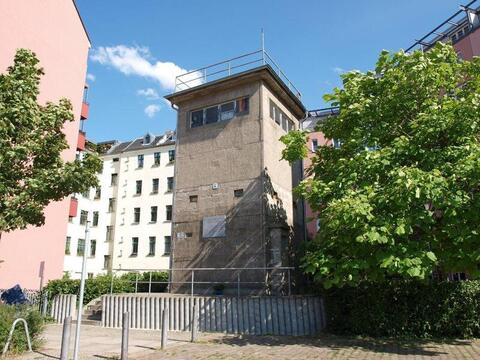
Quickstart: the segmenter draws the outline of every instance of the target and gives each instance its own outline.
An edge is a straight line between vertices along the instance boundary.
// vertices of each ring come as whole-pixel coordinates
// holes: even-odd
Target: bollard
[[[198,335],[198,319],[199,315],[198,306],[198,302],[197,302],[194,304],[192,317],[191,336],[191,342],[196,342]]]
[[[123,313],[122,326],[122,334],[121,355],[121,360],[127,360],[128,358],[128,348],[129,328],[129,315],[128,311]]]
[[[63,325],[62,338],[61,343],[61,347],[60,360],[67,360],[68,358],[69,346],[70,342],[71,324],[72,318],[73,317],[69,316],[64,318]]]
[[[168,322],[168,310],[169,312],[168,306],[166,306],[163,311],[162,318],[162,324],[161,343],[161,349],[164,350],[167,344],[167,340]]]

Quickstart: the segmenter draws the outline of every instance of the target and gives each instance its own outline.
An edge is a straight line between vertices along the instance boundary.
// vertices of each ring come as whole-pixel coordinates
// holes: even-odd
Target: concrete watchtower
[[[276,71],[269,63],[270,57],[261,51],[215,65],[215,69],[205,68],[178,77],[176,92],[166,97],[178,111],[173,216],[171,266],[172,270],[172,292],[190,292],[190,284],[178,284],[191,279],[191,271],[177,270],[188,268],[230,268],[222,270],[194,271],[195,293],[213,293],[214,284],[197,284],[197,282],[214,282],[225,287],[225,293],[236,293],[239,278],[241,294],[254,294],[286,291],[288,274],[284,271],[268,269],[291,265],[291,248],[302,237],[303,205],[293,200],[292,189],[301,178],[302,168],[280,160],[283,145],[278,139],[292,129],[298,129],[300,120],[306,115],[298,92],[280,70]],[[260,66],[232,74],[233,60],[249,61],[247,56],[262,55]],[[225,69],[223,76],[210,80],[208,76],[210,71],[218,73],[218,66],[223,64]],[[257,268],[253,270],[240,270],[236,268]]]

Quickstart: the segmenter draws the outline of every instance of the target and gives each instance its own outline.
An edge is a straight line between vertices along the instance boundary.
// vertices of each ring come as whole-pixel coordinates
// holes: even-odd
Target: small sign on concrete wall
[[[205,217],[203,219],[203,225],[202,238],[211,238],[226,237],[226,215],[221,215],[217,216]]]

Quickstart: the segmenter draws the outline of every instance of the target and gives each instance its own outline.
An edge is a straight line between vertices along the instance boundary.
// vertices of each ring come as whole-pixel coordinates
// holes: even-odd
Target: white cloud
[[[346,72],[346,70],[340,67],[336,66],[337,67],[332,68],[333,71],[338,74],[341,74]]]
[[[158,111],[160,111],[161,107],[159,105],[155,104],[149,104],[144,110],[145,113],[148,117],[153,118]]]
[[[156,100],[160,98],[159,95],[156,90],[151,88],[146,88],[148,89],[141,89],[137,91],[137,95],[146,97],[149,100]]]
[[[90,73],[88,73],[86,77],[87,79],[88,80],[92,82],[94,82],[96,78],[95,75],[94,75]]]
[[[170,62],[155,61],[152,57],[147,47],[130,47],[123,45],[116,45],[118,46],[106,47],[100,46],[92,51],[90,58],[92,61],[111,66],[126,75],[135,75],[155,80],[165,89],[172,90],[175,88],[175,80],[176,76],[186,73],[187,71],[174,63]],[[201,84],[201,80],[195,80],[189,85],[193,86]],[[193,79],[200,76],[194,73],[187,78]]]

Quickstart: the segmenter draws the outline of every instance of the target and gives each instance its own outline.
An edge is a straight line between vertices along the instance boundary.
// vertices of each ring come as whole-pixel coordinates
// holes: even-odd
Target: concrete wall
[[[85,81],[89,41],[75,7],[73,1],[44,0],[40,1],[18,0],[1,0],[0,5],[1,20],[0,25],[0,72],[5,72],[8,66],[12,65],[16,49],[27,48],[35,51],[46,74],[41,78],[39,101],[42,105],[47,101],[57,102],[60,98],[65,97],[71,100],[75,117],[75,121],[66,124],[64,130],[70,148],[63,153],[64,160],[73,160],[75,156],[83,91]],[[50,204],[45,210],[46,224],[41,227],[30,227],[25,230],[3,234],[0,243],[0,259],[5,261],[0,264],[0,287],[10,287],[17,283],[26,288],[38,289],[41,284],[45,284],[48,280],[61,277],[63,268],[64,244],[66,235],[69,204],[69,199]]]
[[[168,307],[169,331],[191,331],[194,303],[199,305],[199,332],[220,332],[238,334],[273,335],[292,335],[297,336],[314,335],[324,329],[326,324],[323,302],[322,298],[310,296],[270,297],[198,297],[167,295],[144,295],[117,294],[102,296],[102,326],[118,328],[122,326],[122,315],[125,311],[129,313],[131,328],[156,330],[161,329],[161,315],[164,309]]]

